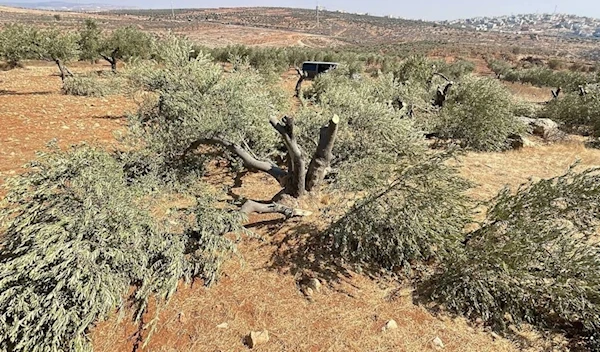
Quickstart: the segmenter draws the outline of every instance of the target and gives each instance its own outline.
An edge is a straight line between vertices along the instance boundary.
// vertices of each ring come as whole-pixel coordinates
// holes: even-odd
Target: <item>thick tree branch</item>
[[[320,133],[320,137],[318,145],[314,155],[310,163],[306,179],[306,187],[307,191],[311,191],[320,185],[325,178],[330,167],[333,156],[332,150],[334,145],[339,123],[339,116],[334,115],[327,126],[322,127]]]
[[[296,70],[299,76],[298,80],[295,87],[295,97],[300,99],[301,95],[302,84],[306,78],[308,78],[308,74],[304,71],[303,72],[300,68],[296,67]]]
[[[433,105],[439,107],[443,107],[447,97],[447,95],[450,89],[453,85],[453,82],[449,81],[443,89],[441,87],[437,89],[436,94],[436,96]]]
[[[444,74],[438,72],[434,72],[433,74],[435,77],[435,75],[439,76],[445,80],[450,83],[451,82],[452,82],[451,80],[447,78]]]
[[[551,90],[551,91],[553,98],[554,99],[558,99],[559,96],[561,92],[562,88],[560,87],[559,87],[555,90]]]
[[[241,212],[247,214],[255,213],[266,214],[271,214],[275,213],[282,214],[286,216],[286,218],[299,217],[310,216],[312,213],[308,211],[300,209],[291,208],[277,203],[260,203],[255,201],[247,200],[241,208]]]
[[[288,151],[288,158],[291,166],[288,172],[291,176],[286,188],[289,192],[288,193],[296,197],[300,197],[305,193],[306,175],[306,166],[303,158],[301,149],[298,144],[294,132],[294,120],[292,117],[284,116],[280,121],[273,117],[270,120],[271,125],[279,132],[283,139]]]
[[[227,149],[238,156],[242,161],[245,167],[252,170],[256,170],[264,172],[272,176],[283,186],[285,185],[288,173],[270,162],[258,160],[255,158],[243,148],[236,144],[226,140],[221,137],[214,137],[212,138],[195,140],[184,152],[182,156],[182,160],[190,152],[202,145],[218,145]]]

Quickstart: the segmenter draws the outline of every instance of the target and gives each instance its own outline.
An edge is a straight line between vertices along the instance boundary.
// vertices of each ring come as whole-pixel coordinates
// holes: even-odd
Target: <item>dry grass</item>
[[[502,83],[506,86],[512,94],[521,98],[522,100],[530,102],[540,103],[549,101],[552,98],[551,89],[556,89],[556,87],[552,88],[542,88],[533,86],[529,84],[525,84],[512,82],[507,82],[503,81]]]
[[[560,175],[566,171],[568,167],[577,161],[581,161],[580,167],[583,168],[600,166],[600,150],[586,148],[583,141],[573,136],[572,140],[550,145],[540,145],[502,153],[471,153],[461,158],[461,171],[463,176],[477,183],[477,187],[472,190],[472,196],[480,200],[491,199],[503,186],[508,185],[514,187],[526,182],[531,178],[548,178]]]

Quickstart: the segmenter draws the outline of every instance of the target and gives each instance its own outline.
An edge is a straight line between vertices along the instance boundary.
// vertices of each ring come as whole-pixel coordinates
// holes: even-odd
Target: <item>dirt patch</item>
[[[135,110],[136,104],[129,98],[122,96],[109,96],[101,98],[66,96],[61,91],[62,82],[57,75],[57,69],[54,65],[37,63],[26,63],[25,68],[0,72],[0,119],[2,126],[0,130],[0,183],[7,177],[21,171],[21,166],[34,158],[36,151],[43,151],[47,143],[54,139],[63,147],[84,141],[90,143],[110,144],[114,142],[114,132],[124,126],[126,115]],[[71,67],[74,74],[105,69],[108,67],[79,64]]]

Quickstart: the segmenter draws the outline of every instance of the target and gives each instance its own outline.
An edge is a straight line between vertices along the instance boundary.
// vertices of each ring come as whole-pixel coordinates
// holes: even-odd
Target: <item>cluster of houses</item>
[[[480,31],[491,31],[517,33],[530,33],[570,35],[584,37],[595,37],[600,38],[600,19],[563,14],[524,14],[522,15],[515,15],[495,17],[481,17],[448,21],[441,22],[442,24]]]

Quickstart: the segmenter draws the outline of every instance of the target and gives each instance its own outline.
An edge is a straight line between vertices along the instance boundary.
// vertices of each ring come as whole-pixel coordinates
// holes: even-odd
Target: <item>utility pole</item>
[[[320,25],[319,22],[319,1],[317,0],[316,11],[316,15],[317,27],[318,29]]]
[[[172,18],[175,19],[174,9],[173,4],[173,0],[171,0],[171,4]]]

